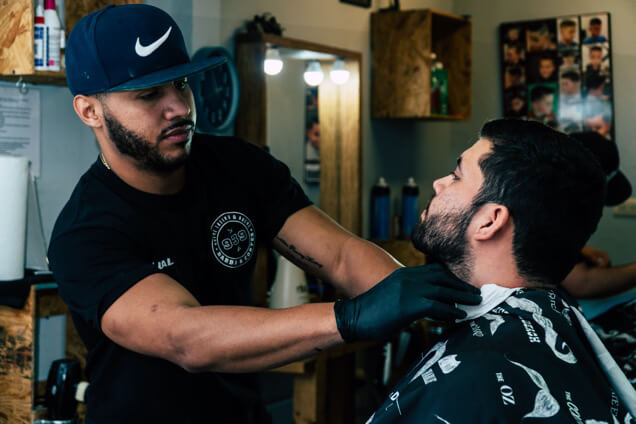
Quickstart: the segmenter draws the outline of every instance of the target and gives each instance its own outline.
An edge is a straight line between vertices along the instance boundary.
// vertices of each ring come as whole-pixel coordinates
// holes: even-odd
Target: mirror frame
[[[267,47],[283,47],[291,49],[308,50],[332,55],[344,60],[350,72],[349,81],[341,86],[335,85],[327,77],[319,87],[319,116],[321,128],[320,154],[321,160],[320,193],[320,208],[344,227],[355,234],[361,235],[362,212],[361,179],[361,106],[362,102],[361,81],[362,59],[361,53],[290,38],[267,34],[242,33],[235,36],[235,59],[240,81],[240,96],[238,112],[235,121],[234,134],[257,145],[264,147],[268,145],[267,134],[267,115],[266,76],[262,68]],[[323,71],[328,74],[329,65],[323,67]]]

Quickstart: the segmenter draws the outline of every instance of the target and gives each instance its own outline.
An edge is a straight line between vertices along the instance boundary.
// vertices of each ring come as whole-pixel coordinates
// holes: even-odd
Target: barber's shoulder
[[[217,152],[239,153],[242,152],[266,152],[265,149],[239,137],[231,136],[225,136],[196,133],[192,140],[192,152],[197,153],[206,151],[211,153],[216,151]]]
[[[191,155],[195,161],[206,160],[213,158],[219,159],[221,163],[233,166],[238,166],[243,167],[253,160],[264,160],[271,157],[265,148],[257,145],[238,137],[232,136],[220,136],[196,133],[193,137]]]
[[[103,186],[91,168],[80,178],[58,216],[54,229],[54,233],[64,227],[72,224],[86,216],[87,208],[90,209],[94,199],[103,199],[105,195]]]

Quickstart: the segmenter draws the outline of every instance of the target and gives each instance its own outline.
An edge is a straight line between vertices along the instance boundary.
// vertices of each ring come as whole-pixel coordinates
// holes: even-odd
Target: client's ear
[[[495,203],[487,203],[473,216],[474,228],[473,238],[476,240],[483,241],[491,239],[501,234],[507,228],[510,221],[509,209],[503,205]]]

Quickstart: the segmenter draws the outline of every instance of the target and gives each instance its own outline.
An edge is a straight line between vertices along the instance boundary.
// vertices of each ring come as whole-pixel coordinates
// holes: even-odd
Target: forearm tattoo
[[[295,257],[304,262],[312,265],[322,269],[323,265],[318,262],[313,258],[309,256],[305,255],[298,251],[296,247],[292,244],[287,243],[283,238],[277,237],[276,239],[286,247]]]

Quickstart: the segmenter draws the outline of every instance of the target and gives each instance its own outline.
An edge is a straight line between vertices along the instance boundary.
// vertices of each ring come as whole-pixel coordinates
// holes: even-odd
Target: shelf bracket
[[[25,95],[29,92],[29,89],[26,82],[21,75],[18,80],[16,82],[16,88],[19,90],[20,94]]]

